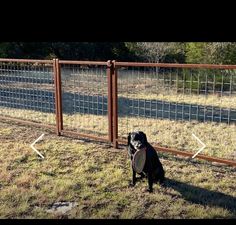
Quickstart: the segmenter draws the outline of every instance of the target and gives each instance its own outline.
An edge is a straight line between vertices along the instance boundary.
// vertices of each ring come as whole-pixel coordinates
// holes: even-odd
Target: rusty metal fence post
[[[112,105],[113,123],[113,146],[114,148],[118,148],[118,95],[117,78],[117,73],[116,62],[114,59],[112,62]]]
[[[117,90],[117,71],[115,67],[115,61],[108,60],[107,63],[107,69],[108,89],[108,126],[109,142],[112,143],[114,148],[118,148],[118,105]]]
[[[58,109],[59,117],[59,127],[60,135],[63,128],[63,121],[62,104],[62,89],[61,72],[61,67],[59,61],[59,59],[56,59],[56,64],[57,72],[58,80],[57,78],[58,84],[58,107],[59,111]]]
[[[59,137],[63,128],[63,121],[62,108],[62,104],[61,87],[61,75],[59,61],[58,59],[53,59],[53,64],[54,76],[55,94],[55,104],[56,122],[56,132]]]
[[[112,143],[113,141],[113,118],[112,107],[113,109],[112,102],[113,102],[112,99],[112,69],[113,67],[110,59],[109,61],[108,59],[107,64],[107,74],[108,90],[108,134],[109,142]]]

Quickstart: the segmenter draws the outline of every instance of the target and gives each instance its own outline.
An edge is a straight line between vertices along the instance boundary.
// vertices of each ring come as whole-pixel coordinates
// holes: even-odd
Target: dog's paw
[[[153,189],[148,188],[144,188],[142,191],[144,192],[153,193]]]
[[[128,186],[130,188],[134,187],[135,185],[135,183],[130,182]]]
[[[163,182],[159,183],[160,185],[160,187],[165,188],[168,186]]]

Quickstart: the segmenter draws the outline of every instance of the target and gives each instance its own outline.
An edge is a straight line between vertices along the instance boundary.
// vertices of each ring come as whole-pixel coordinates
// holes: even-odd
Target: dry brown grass
[[[44,130],[10,124],[0,122],[0,161],[1,165],[0,176],[0,218],[134,218],[236,218],[236,211],[235,204],[236,196],[235,187],[236,183],[235,174],[235,169],[225,166],[214,166],[210,163],[197,161],[189,162],[184,158],[175,157],[171,155],[160,153],[160,158],[166,171],[166,188],[161,188],[158,184],[154,185],[154,194],[149,194],[142,191],[147,185],[146,180],[137,183],[136,188],[128,188],[131,177],[130,164],[125,146],[116,150],[103,143],[86,142],[76,139],[55,136]],[[59,201],[72,201],[78,204],[75,208],[64,214],[48,213],[47,209],[54,203]],[[40,159],[34,151],[29,146],[41,133],[45,133],[43,140],[36,144],[36,148],[45,156],[44,160]]]

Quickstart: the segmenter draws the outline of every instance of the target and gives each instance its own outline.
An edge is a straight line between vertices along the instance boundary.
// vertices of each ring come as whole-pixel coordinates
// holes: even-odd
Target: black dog
[[[139,131],[135,132],[129,133],[128,138],[128,153],[132,161],[135,152],[145,148],[146,152],[146,161],[143,170],[139,175],[141,175],[142,179],[143,177],[147,177],[148,179],[148,184],[149,188],[147,190],[150,192],[154,191],[153,190],[153,183],[159,181],[160,184],[163,184],[165,173],[165,172],[157,154],[156,150],[148,143],[146,135],[141,131]],[[133,177],[132,182],[132,186],[134,186],[136,182],[137,178],[136,177],[136,172],[132,166]]]

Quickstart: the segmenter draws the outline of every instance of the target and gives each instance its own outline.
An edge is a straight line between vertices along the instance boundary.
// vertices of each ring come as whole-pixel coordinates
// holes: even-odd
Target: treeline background
[[[177,63],[200,63],[223,64],[236,64],[236,42],[113,42],[37,42],[0,42],[0,58],[17,58],[40,59],[50,59],[55,58],[73,60],[88,60],[105,61],[110,59],[120,61],[158,62]]]

